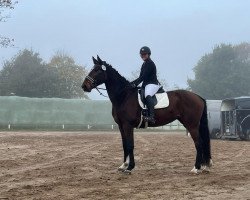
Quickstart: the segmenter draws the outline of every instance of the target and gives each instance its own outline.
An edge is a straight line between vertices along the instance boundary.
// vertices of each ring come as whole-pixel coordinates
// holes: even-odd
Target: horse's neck
[[[112,103],[112,104],[116,105],[120,104],[126,95],[127,93],[125,80],[124,82],[123,77],[119,76],[112,76],[112,74],[110,74],[109,76],[108,74],[108,79],[105,84],[107,91],[109,97]]]

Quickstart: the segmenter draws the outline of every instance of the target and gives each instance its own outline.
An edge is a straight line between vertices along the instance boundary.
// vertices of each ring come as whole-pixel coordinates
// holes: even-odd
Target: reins
[[[95,87],[95,88],[99,93],[100,95],[105,97],[108,98],[109,98],[109,97],[105,95],[101,92],[98,90],[103,90],[107,91],[107,89],[98,87]],[[126,89],[128,89],[126,87],[124,88],[119,92],[121,93]]]
[[[96,87],[94,88],[98,91],[100,95],[106,97],[107,98],[109,97],[105,95],[98,90],[108,90],[104,88],[100,88]]]

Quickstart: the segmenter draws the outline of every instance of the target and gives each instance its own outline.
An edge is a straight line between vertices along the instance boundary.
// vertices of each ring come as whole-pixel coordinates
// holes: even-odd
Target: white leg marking
[[[210,159],[208,167],[212,167],[213,166],[213,162],[212,159]]]
[[[198,174],[202,172],[202,170],[197,169],[196,170],[195,165],[192,170],[189,172],[196,174]]]
[[[126,169],[126,170],[123,171],[123,173],[130,175],[131,175],[131,171]]]
[[[210,172],[210,168],[213,166],[213,162],[211,158],[208,165],[202,165],[200,170],[199,170],[194,167],[193,168],[190,172],[196,174],[198,174],[204,172]]]
[[[210,172],[210,168],[208,166],[204,166],[202,170],[202,172]]]
[[[213,166],[213,162],[212,159],[210,159],[209,164],[204,166],[203,167],[202,171],[206,172],[210,172],[210,168]]]
[[[198,173],[198,168],[197,170],[194,166],[193,169],[189,172],[196,174]]]
[[[126,170],[129,164],[129,156],[127,156],[126,160],[118,169],[118,171],[122,171]]]
[[[127,164],[129,164],[130,160],[129,156],[127,156],[126,161]]]

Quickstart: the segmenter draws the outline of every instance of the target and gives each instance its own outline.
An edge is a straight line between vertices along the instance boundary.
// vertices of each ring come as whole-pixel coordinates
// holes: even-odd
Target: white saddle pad
[[[169,100],[168,96],[166,92],[162,93],[160,93],[156,94],[157,102],[157,103],[154,108],[156,109],[165,108],[169,106]],[[138,101],[142,109],[143,107],[144,109],[144,106],[141,100],[140,94],[138,92]]]

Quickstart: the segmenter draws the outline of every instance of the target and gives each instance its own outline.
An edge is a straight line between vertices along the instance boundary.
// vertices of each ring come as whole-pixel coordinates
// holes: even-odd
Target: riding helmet
[[[140,50],[140,54],[147,54],[151,55],[151,51],[149,47],[145,46],[143,46]]]

